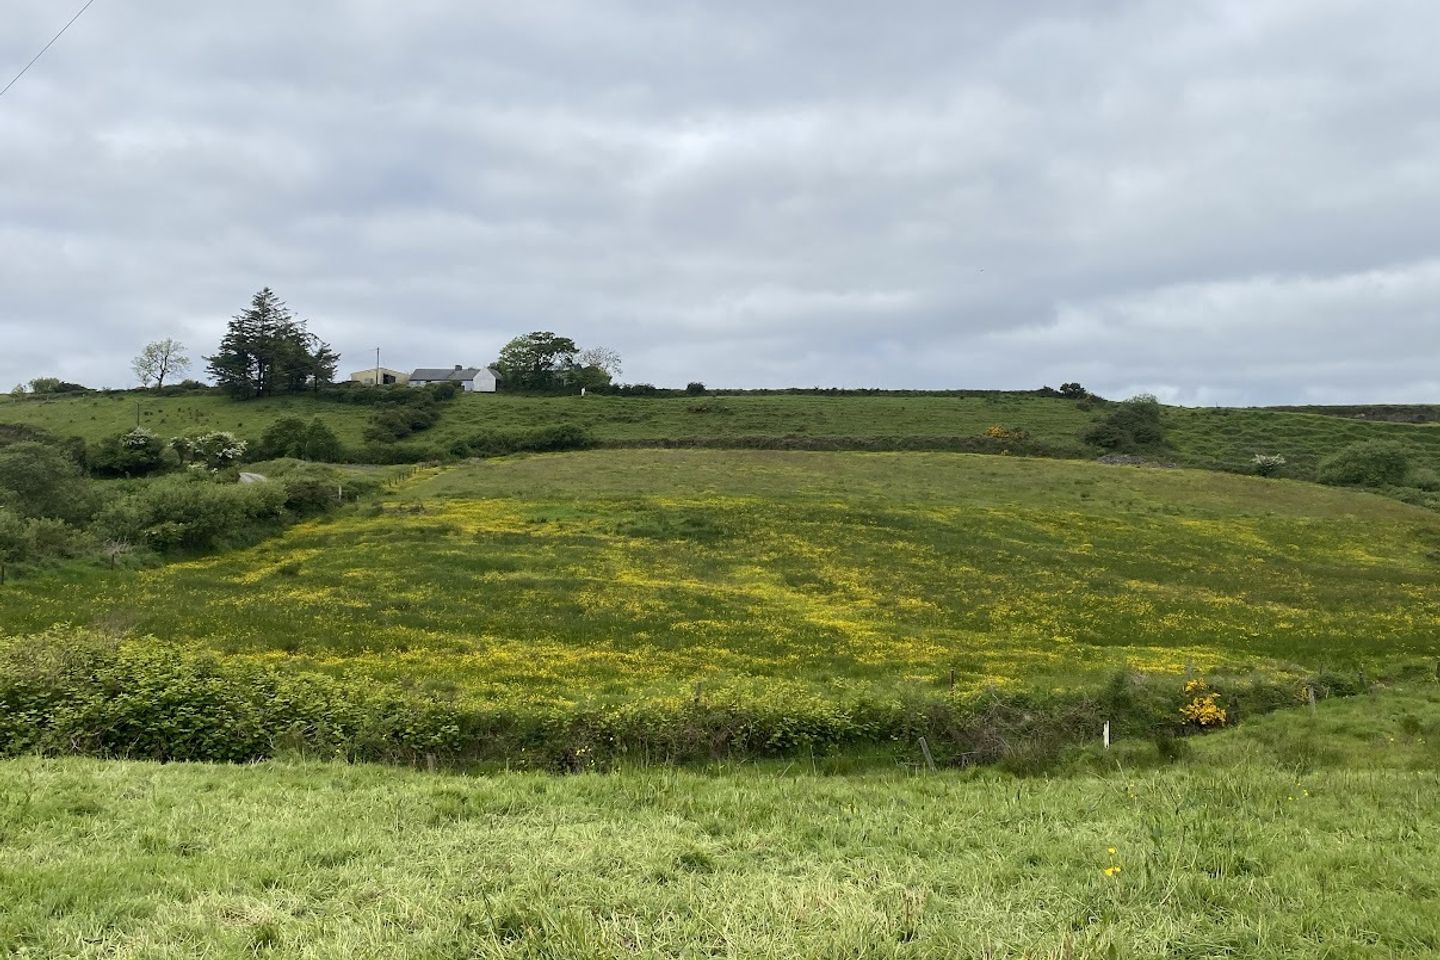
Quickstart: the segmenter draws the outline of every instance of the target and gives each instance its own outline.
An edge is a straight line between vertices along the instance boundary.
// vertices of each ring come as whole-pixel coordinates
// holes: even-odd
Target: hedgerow
[[[549,769],[576,770],[632,759],[666,762],[779,755],[884,745],[911,753],[922,736],[938,764],[1004,763],[1019,772],[1040,772],[1078,743],[1096,739],[1107,720],[1115,737],[1179,736],[1196,730],[1187,720],[1185,677],[1118,673],[1103,689],[1060,693],[994,689],[965,695],[861,696],[838,699],[793,694],[789,689],[696,691],[692,697],[576,705],[491,705],[454,702],[386,686],[197,652],[151,638],[123,640],[67,627],[0,641],[0,757],[36,752],[173,761],[247,762],[294,752],[360,761],[457,763],[498,760]],[[1329,674],[1312,676],[1208,678],[1205,694],[1224,706],[1223,724],[1316,697],[1356,693],[1368,686],[1363,675]]]

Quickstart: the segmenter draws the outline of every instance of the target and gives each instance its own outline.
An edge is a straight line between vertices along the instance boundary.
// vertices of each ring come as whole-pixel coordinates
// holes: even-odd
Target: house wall
[[[496,392],[497,383],[495,377],[487,370],[481,370],[476,376],[473,381],[466,382],[465,389],[470,392]]]
[[[382,383],[391,384],[404,384],[410,379],[407,373],[386,368],[381,368]],[[374,385],[376,381],[376,372],[374,368],[358,371],[350,375],[350,381],[368,385]]]

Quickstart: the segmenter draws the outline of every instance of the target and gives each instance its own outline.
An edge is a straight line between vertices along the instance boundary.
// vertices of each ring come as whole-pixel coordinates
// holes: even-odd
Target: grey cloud
[[[1440,12],[1418,0],[1376,6],[1333,0],[1057,3],[737,3],[542,2],[520,5],[259,0],[246,6],[100,2],[0,104],[0,384],[49,373],[94,384],[125,384],[129,359],[146,339],[172,334],[205,351],[257,287],[270,284],[358,367],[379,344],[394,365],[488,361],[512,334],[545,327],[622,350],[628,378],[675,384],[1017,387],[1077,378],[1108,394],[1149,388],[1183,402],[1440,400],[1440,380],[1423,360],[1437,345],[1434,223],[1440,218],[1440,76],[1429,48]],[[52,2],[15,0],[0,38],[0,63],[23,63],[58,25]]]

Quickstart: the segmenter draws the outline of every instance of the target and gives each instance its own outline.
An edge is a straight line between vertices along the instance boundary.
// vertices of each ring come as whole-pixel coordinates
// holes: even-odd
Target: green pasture
[[[16,581],[0,591],[0,617],[13,634],[68,624],[150,635],[231,656],[413,687],[430,694],[515,707],[719,696],[836,700],[856,695],[904,696],[1017,684],[1045,688],[1100,682],[1119,666],[1160,673],[1347,668],[1440,654],[1440,516],[1384,498],[1312,485],[1220,474],[975,455],[609,450],[484,461],[420,473],[374,504],[306,523],[248,549],[142,570],[101,570]]]
[[[536,397],[467,395],[447,407],[433,435],[450,440],[488,429],[508,430],[555,423],[573,423],[589,429],[599,440],[631,441],[699,437],[972,437],[995,424],[1026,429],[1040,442],[1062,446],[1078,446],[1077,435],[1099,415],[1064,399],[998,395],[982,397],[910,396],[712,396],[665,398],[607,397]]]
[[[859,445],[866,442],[934,442],[977,437],[992,425],[1026,431],[1039,445],[1085,458],[1098,453],[1080,445],[1079,435],[1106,412],[1103,404],[1088,408],[1067,399],[998,394],[977,397],[761,395],[680,397],[540,396],[466,394],[442,405],[439,423],[409,440],[438,451],[483,431],[513,432],[565,424],[583,426],[601,443],[625,445],[701,439],[721,445],[790,439],[811,444]],[[140,423],[165,436],[204,430],[227,430],[254,441],[280,417],[322,418],[347,446],[358,446],[373,408],[301,395],[241,402],[211,392],[168,397],[127,393],[14,400],[0,395],[0,422],[24,423],[95,442]],[[1164,420],[1172,446],[1151,456],[1185,465],[1245,471],[1256,452],[1286,456],[1285,476],[1311,480],[1318,460],[1352,442],[1377,438],[1396,439],[1413,449],[1417,461],[1440,469],[1440,432],[1423,425],[1374,421],[1303,412],[1255,409],[1165,407]]]
[[[308,420],[319,415],[345,444],[359,444],[371,407],[335,403],[303,394],[243,402],[231,399],[218,392],[202,392],[173,396],[163,396],[133,392],[120,394],[63,396],[15,400],[7,396],[0,397],[0,423],[17,423],[44,428],[60,436],[79,436],[92,443],[141,425],[164,437],[216,430],[230,432],[250,441],[257,440],[273,422],[290,416]]]
[[[0,762],[0,957],[147,960],[254,958],[468,960],[472,958],[996,958],[1383,958],[1435,956],[1440,945],[1440,695],[1433,684],[1277,714],[1199,741],[1168,765],[1149,743],[1120,741],[1108,754],[1093,746],[1052,779],[1018,779],[992,771],[840,773],[842,760],[572,776],[506,773],[479,778],[317,762],[278,762],[241,766],[23,759]]]
[[[1177,461],[1198,466],[1234,469],[1246,465],[1255,454],[1281,454],[1288,462],[1281,475],[1313,480],[1318,461],[1352,443],[1377,439],[1395,440],[1411,449],[1416,462],[1440,469],[1440,430],[1431,429],[1433,425],[1370,421],[1310,413],[1272,411],[1251,409],[1166,407],[1163,420]]]

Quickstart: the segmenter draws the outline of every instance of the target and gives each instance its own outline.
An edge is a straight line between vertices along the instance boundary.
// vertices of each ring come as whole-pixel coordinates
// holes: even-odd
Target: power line
[[[0,97],[4,96],[15,84],[44,54],[89,8],[96,0],[88,0],[85,4],[35,56],[4,88],[0,90]]]

